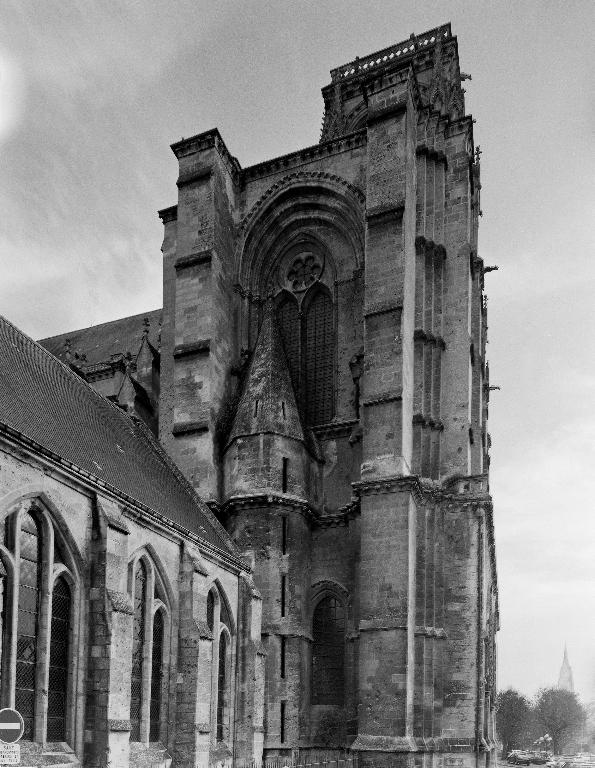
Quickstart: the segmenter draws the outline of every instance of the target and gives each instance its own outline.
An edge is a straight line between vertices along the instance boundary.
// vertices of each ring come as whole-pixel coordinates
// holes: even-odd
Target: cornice
[[[312,428],[317,438],[323,440],[348,436],[352,433],[353,427],[359,423],[359,419],[350,419],[318,425],[317,425]]]
[[[211,339],[200,339],[195,341],[181,344],[175,346],[173,353],[174,358],[179,358],[191,355],[202,354],[208,354],[210,350]]]
[[[158,211],[158,215],[164,225],[172,221],[177,221],[177,204],[169,207],[162,209]]]
[[[210,149],[216,149],[219,155],[224,162],[234,181],[238,180],[241,169],[239,162],[228,150],[217,128],[214,128],[170,145],[173,152],[178,159]]]
[[[390,390],[382,393],[378,393],[369,398],[363,400],[362,404],[364,407],[368,407],[380,404],[385,404],[391,402],[397,402],[402,400],[402,390],[398,389],[399,390]]]
[[[445,485],[440,485],[438,481],[429,480],[416,475],[395,475],[358,481],[351,483],[354,494],[359,498],[365,495],[374,495],[406,491],[412,494],[417,504],[421,505],[439,503],[446,504],[447,509],[458,510],[462,508],[470,508],[473,512],[491,515],[492,509],[492,501],[490,496],[483,486],[486,475],[470,476],[462,476],[453,478]]]
[[[394,220],[401,220],[403,216],[405,208],[405,202],[404,199],[394,203],[379,205],[372,208],[368,208],[365,215],[368,226],[372,226]]]
[[[204,433],[209,431],[209,423],[206,421],[188,421],[184,422],[179,422],[174,424],[172,430],[172,434],[176,436],[184,434],[197,433]]]
[[[176,259],[174,266],[177,271],[190,267],[203,264],[210,264],[212,260],[212,249],[207,249],[201,251],[182,256]]]
[[[367,144],[367,130],[364,128],[349,134],[321,143],[248,167],[242,171],[241,180],[243,186],[254,179],[266,177],[280,171],[304,164],[320,158],[342,153]]]

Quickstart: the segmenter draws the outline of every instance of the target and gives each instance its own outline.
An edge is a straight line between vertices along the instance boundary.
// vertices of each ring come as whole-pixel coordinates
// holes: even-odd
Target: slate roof
[[[99,394],[67,366],[0,316],[0,424],[4,424],[60,457],[202,538],[217,548],[237,557],[237,552],[227,534],[206,505],[202,502],[157,441],[145,426]]]
[[[93,365],[109,361],[112,355],[131,353],[135,357],[139,351],[144,327],[143,323],[144,318],[148,318],[150,323],[149,332],[149,340],[154,348],[158,348],[158,337],[162,314],[162,309],[158,309],[143,313],[113,321],[43,339],[39,343],[59,359],[66,361],[66,352],[65,343],[68,339],[71,343],[71,354],[80,353],[86,354],[86,365]]]
[[[229,442],[240,436],[270,432],[304,441],[304,433],[281,339],[273,314],[272,302],[268,301],[265,314],[248,371],[244,388],[236,413],[230,435]]]

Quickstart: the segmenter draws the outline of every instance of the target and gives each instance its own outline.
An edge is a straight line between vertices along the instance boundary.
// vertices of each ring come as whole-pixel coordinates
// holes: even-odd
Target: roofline
[[[41,455],[44,460],[54,465],[64,474],[70,476],[78,482],[95,492],[99,491],[103,494],[125,503],[127,508],[136,511],[139,517],[146,517],[185,539],[194,543],[201,549],[202,553],[211,554],[214,558],[224,562],[238,572],[243,571],[251,573],[252,569],[244,559],[220,549],[206,540],[177,523],[115,487],[51,451],[12,427],[0,421],[0,438],[4,437],[7,443],[16,443],[27,451],[34,452]]]
[[[32,340],[39,344],[44,345],[40,342],[52,341],[51,340],[88,330],[108,325],[137,317],[141,318],[159,311],[163,312],[163,307],[157,307],[157,308],[129,316],[126,316],[94,325],[67,331],[49,337],[45,337],[39,340]],[[3,318],[4,320],[12,325],[21,333],[26,336],[23,332],[7,319]],[[47,353],[49,350],[45,349]]]

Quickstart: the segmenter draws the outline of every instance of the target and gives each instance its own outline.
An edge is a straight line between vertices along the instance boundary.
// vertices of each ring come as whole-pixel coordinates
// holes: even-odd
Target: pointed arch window
[[[163,710],[167,704],[167,698],[163,696],[165,681],[165,660],[169,652],[169,612],[164,585],[152,560],[147,554],[142,554],[131,563],[131,588],[134,610],[133,620],[130,695],[130,741],[147,743],[166,739],[167,712]]]
[[[78,592],[73,559],[65,548],[61,549],[56,539],[61,535],[41,501],[20,502],[20,509],[11,512],[1,523],[2,536],[0,546],[0,584],[1,628],[0,699],[3,706],[13,706],[21,713],[24,723],[24,739],[28,741],[58,741],[73,742],[76,664],[73,648],[76,638],[73,619]],[[42,600],[42,594],[50,595],[50,600]]]
[[[334,413],[334,381],[335,349],[336,345],[333,304],[328,288],[316,281],[302,296],[300,305],[295,295],[283,290],[278,302],[276,314],[295,393],[308,424],[313,425],[322,424],[332,420]]]
[[[68,658],[71,611],[71,590],[65,578],[61,576],[56,580],[52,594],[48,697],[47,724],[47,737],[49,741],[64,741],[66,737],[66,725],[65,721],[67,686],[68,670]]]
[[[214,585],[209,594],[207,600],[207,622],[213,634],[211,719],[214,724],[214,731],[217,742],[226,742],[230,736],[232,689],[232,679],[231,675],[233,644],[233,631],[234,623],[226,600]],[[209,609],[212,597],[212,624],[209,624]]]
[[[342,705],[344,701],[345,612],[343,604],[334,596],[326,596],[316,606],[313,616],[312,686],[312,704],[329,704]]]
[[[141,560],[137,564],[135,571],[134,588],[134,611],[132,657],[130,703],[130,718],[131,724],[130,741],[140,741],[142,712],[145,633],[146,590],[147,580],[147,575],[145,563]]]
[[[163,657],[164,629],[164,615],[162,610],[158,610],[154,617],[153,626],[152,658],[151,675],[150,725],[149,741],[155,741],[159,740],[160,734],[160,721],[162,697]]]

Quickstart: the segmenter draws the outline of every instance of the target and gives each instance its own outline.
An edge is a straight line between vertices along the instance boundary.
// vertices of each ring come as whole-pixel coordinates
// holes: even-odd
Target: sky
[[[0,312],[36,339],[161,307],[161,224],[155,211],[176,203],[177,166],[168,144],[217,126],[228,147],[244,167],[318,142],[322,115],[320,88],[329,81],[329,69],[449,21],[458,38],[461,68],[473,78],[465,82],[467,109],[476,118],[475,143],[481,145],[482,203],[479,256],[500,270],[485,275],[489,312],[488,351],[492,384],[502,388],[491,395],[489,428],[492,436],[491,489],[494,499],[501,615],[498,656],[500,688],[512,686],[529,695],[556,682],[566,642],[578,692],[584,701],[595,699],[595,340],[592,296],[595,292],[595,191],[593,37],[595,6],[592,0],[465,2],[326,0],[229,1],[1,0],[0,17]]]

